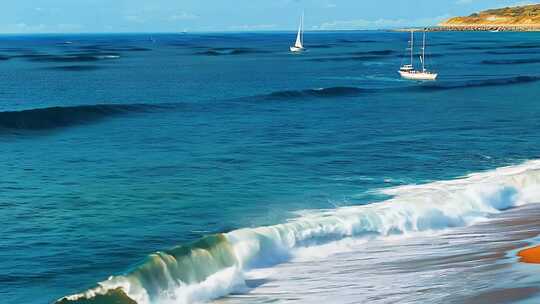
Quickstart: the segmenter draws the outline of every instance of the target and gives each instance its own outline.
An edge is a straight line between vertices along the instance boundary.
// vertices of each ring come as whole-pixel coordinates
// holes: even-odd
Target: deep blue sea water
[[[305,39],[308,51],[297,55],[287,52],[294,33],[206,34],[69,35],[0,36],[0,296],[2,303],[49,303],[61,297],[86,290],[113,275],[133,271],[150,253],[193,242],[208,235],[283,223],[316,210],[340,210],[386,200],[390,195],[375,190],[400,186],[431,183],[537,159],[540,154],[540,33],[429,33],[428,38],[428,66],[441,74],[436,82],[420,83],[401,80],[397,72],[404,59],[408,33],[376,32],[307,32]],[[325,244],[351,235],[332,231],[325,234],[318,231],[317,237],[301,238],[303,247]],[[465,226],[465,221],[428,225],[431,228]],[[151,302],[166,304],[155,295],[149,295]],[[314,225],[325,231],[324,223]]]

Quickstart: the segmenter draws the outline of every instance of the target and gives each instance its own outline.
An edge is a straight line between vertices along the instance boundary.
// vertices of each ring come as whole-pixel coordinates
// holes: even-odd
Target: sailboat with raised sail
[[[302,13],[301,20],[298,31],[296,40],[295,45],[290,47],[290,51],[293,52],[301,52],[305,50],[304,45],[303,47],[304,37],[304,13]]]
[[[436,80],[438,74],[427,70],[425,62],[426,38],[426,32],[424,29],[423,35],[423,39],[422,52],[420,56],[420,61],[422,66],[422,70],[415,70],[414,65],[414,30],[411,30],[410,51],[410,64],[406,64],[400,67],[399,72],[402,78],[413,80]]]

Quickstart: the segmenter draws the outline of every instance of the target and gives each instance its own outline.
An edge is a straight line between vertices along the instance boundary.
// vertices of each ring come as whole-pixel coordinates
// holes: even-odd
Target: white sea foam
[[[118,55],[101,55],[97,57],[100,59],[117,59],[121,57]]]
[[[221,297],[233,291],[243,289],[245,274],[258,268],[270,267],[294,256],[304,259],[316,258],[342,251],[346,251],[352,241],[357,246],[359,242],[368,242],[372,239],[391,238],[398,236],[412,237],[416,235],[442,231],[456,227],[461,227],[488,220],[490,216],[516,206],[540,202],[540,159],[522,164],[470,175],[456,180],[434,182],[429,184],[403,186],[381,190],[384,194],[391,195],[391,199],[382,202],[361,206],[345,207],[329,210],[307,211],[285,223],[273,226],[241,229],[223,235],[204,246],[195,245],[189,249],[172,254],[157,254],[134,271],[123,276],[118,276],[101,283],[99,288],[87,292],[78,296],[87,298],[119,287],[131,298],[140,304],[157,303],[195,303]],[[76,300],[77,296],[70,299]]]

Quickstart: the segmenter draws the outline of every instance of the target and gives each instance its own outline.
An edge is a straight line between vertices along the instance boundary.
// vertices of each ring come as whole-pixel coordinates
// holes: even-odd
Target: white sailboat
[[[410,58],[411,60],[410,64],[405,64],[400,68],[399,73],[401,76],[403,78],[411,80],[436,80],[438,73],[431,72],[426,69],[425,60],[426,38],[426,33],[424,30],[423,36],[423,40],[422,53],[420,56],[420,60],[423,68],[419,71],[414,69],[414,30],[411,30],[410,53]]]
[[[304,14],[303,12],[301,19],[301,20],[298,31],[296,41],[294,45],[290,47],[290,51],[293,52],[301,52],[305,50],[304,45],[303,47],[304,38],[303,40],[304,30]]]

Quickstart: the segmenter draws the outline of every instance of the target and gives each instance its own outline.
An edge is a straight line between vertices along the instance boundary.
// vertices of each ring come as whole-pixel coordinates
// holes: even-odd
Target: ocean
[[[377,31],[305,33],[306,52],[292,55],[288,50],[296,33],[15,35],[0,36],[0,298],[2,303],[130,303],[392,303],[538,303],[540,299],[540,267],[517,262],[516,251],[540,242],[540,138],[540,37],[538,33],[428,33],[427,66],[439,73],[438,81],[422,83],[400,80],[397,70],[407,59],[408,33]]]

